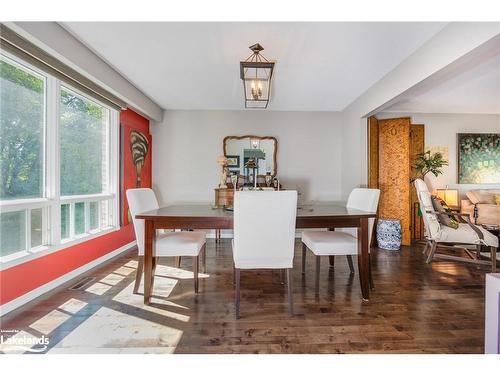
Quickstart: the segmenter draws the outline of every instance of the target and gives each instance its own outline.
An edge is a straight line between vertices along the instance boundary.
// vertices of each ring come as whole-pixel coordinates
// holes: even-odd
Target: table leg
[[[153,252],[154,234],[155,234],[153,222],[152,220],[145,220],[145,225],[144,256],[144,304],[149,304],[150,302],[152,291],[152,284]]]
[[[333,268],[335,264],[335,256],[329,256],[329,264],[331,268]],[[329,228],[328,231],[335,231],[335,228]]]
[[[358,264],[360,281],[362,293],[363,300],[368,300],[370,291],[369,286],[369,270],[370,266],[369,261],[369,253],[368,224],[368,218],[360,218],[360,227],[358,227]]]

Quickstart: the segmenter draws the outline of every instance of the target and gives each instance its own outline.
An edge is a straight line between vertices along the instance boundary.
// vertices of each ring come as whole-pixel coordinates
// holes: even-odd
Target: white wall
[[[394,98],[442,70],[460,58],[499,35],[500,31],[500,23],[459,23],[450,24],[410,56],[397,67],[374,85],[343,111],[343,140],[342,161],[343,166],[342,181],[342,194],[344,199],[354,187],[366,184],[367,180],[367,149],[366,145],[367,137],[366,116],[375,111],[382,111],[390,102]]]
[[[266,135],[276,137],[278,142],[278,176],[285,189],[299,189],[299,201],[318,200],[336,200],[340,199],[341,181],[341,147],[342,137],[340,113],[331,112],[232,111],[193,111],[167,110],[162,123],[157,123],[152,126],[153,142],[153,184],[162,205],[178,202],[214,202],[214,190],[219,180],[219,169],[216,158],[223,153],[222,147],[223,137],[230,135]]]
[[[457,184],[457,133],[500,133],[500,115],[493,114],[489,115],[485,114],[446,114],[400,113],[380,113],[375,116],[380,119],[388,118],[407,117],[411,118],[412,124],[425,124],[425,143],[426,147],[433,146],[444,146],[448,147],[449,159],[449,165],[443,169],[443,174],[437,177],[430,175],[426,176],[426,180],[432,189],[443,188],[447,185],[451,188],[459,189],[463,197],[466,191],[477,188],[500,188],[500,184]]]

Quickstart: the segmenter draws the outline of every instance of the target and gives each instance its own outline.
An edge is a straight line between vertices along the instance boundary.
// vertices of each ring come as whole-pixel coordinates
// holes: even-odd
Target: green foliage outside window
[[[106,109],[92,102],[75,95],[70,90],[61,89],[60,127],[61,195],[80,195],[101,193],[103,189],[103,144],[106,140],[105,135],[106,127],[104,122]]]
[[[24,70],[0,60],[0,196],[0,200],[40,197],[43,192],[43,128],[45,113],[44,93],[45,87],[44,80],[28,73]]]
[[[0,200],[8,200],[44,197],[44,169],[45,157],[44,142],[46,126],[46,90],[45,79],[37,74],[21,67],[4,57],[0,61]],[[61,195],[82,195],[102,193],[106,182],[107,168],[106,164],[107,140],[107,122],[110,114],[107,109],[61,86],[59,117],[60,163],[60,183]],[[0,217],[0,256],[26,249],[27,245],[36,246],[41,245],[41,225],[42,215],[40,210],[32,213],[31,234],[31,244],[25,244],[25,212],[2,213]],[[85,230],[85,213],[81,204],[76,207],[74,228],[78,234]],[[69,206],[64,204],[61,208],[62,239],[69,237]],[[91,227],[97,227],[96,220],[98,213],[93,206]],[[47,127],[55,126],[48,122]],[[45,168],[54,168],[50,164]]]

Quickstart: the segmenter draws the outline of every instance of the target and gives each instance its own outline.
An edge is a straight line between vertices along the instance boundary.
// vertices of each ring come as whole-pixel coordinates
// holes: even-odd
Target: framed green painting
[[[500,183],[500,133],[459,133],[457,138],[458,142],[457,148],[458,152],[458,184],[489,184]]]

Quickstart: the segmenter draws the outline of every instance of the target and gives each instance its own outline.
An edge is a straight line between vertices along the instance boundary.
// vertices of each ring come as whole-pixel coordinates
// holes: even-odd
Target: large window
[[[2,53],[0,60],[0,258],[2,263],[27,259],[47,251],[56,250],[76,241],[104,233],[116,227],[117,147],[118,116],[116,111],[80,93],[51,76],[40,71],[17,59]]]
[[[62,87],[60,97],[60,150],[61,168],[61,195],[65,196],[74,195],[99,194],[104,192],[107,186],[108,142],[108,131],[109,110],[98,104],[82,97],[68,89]]]

